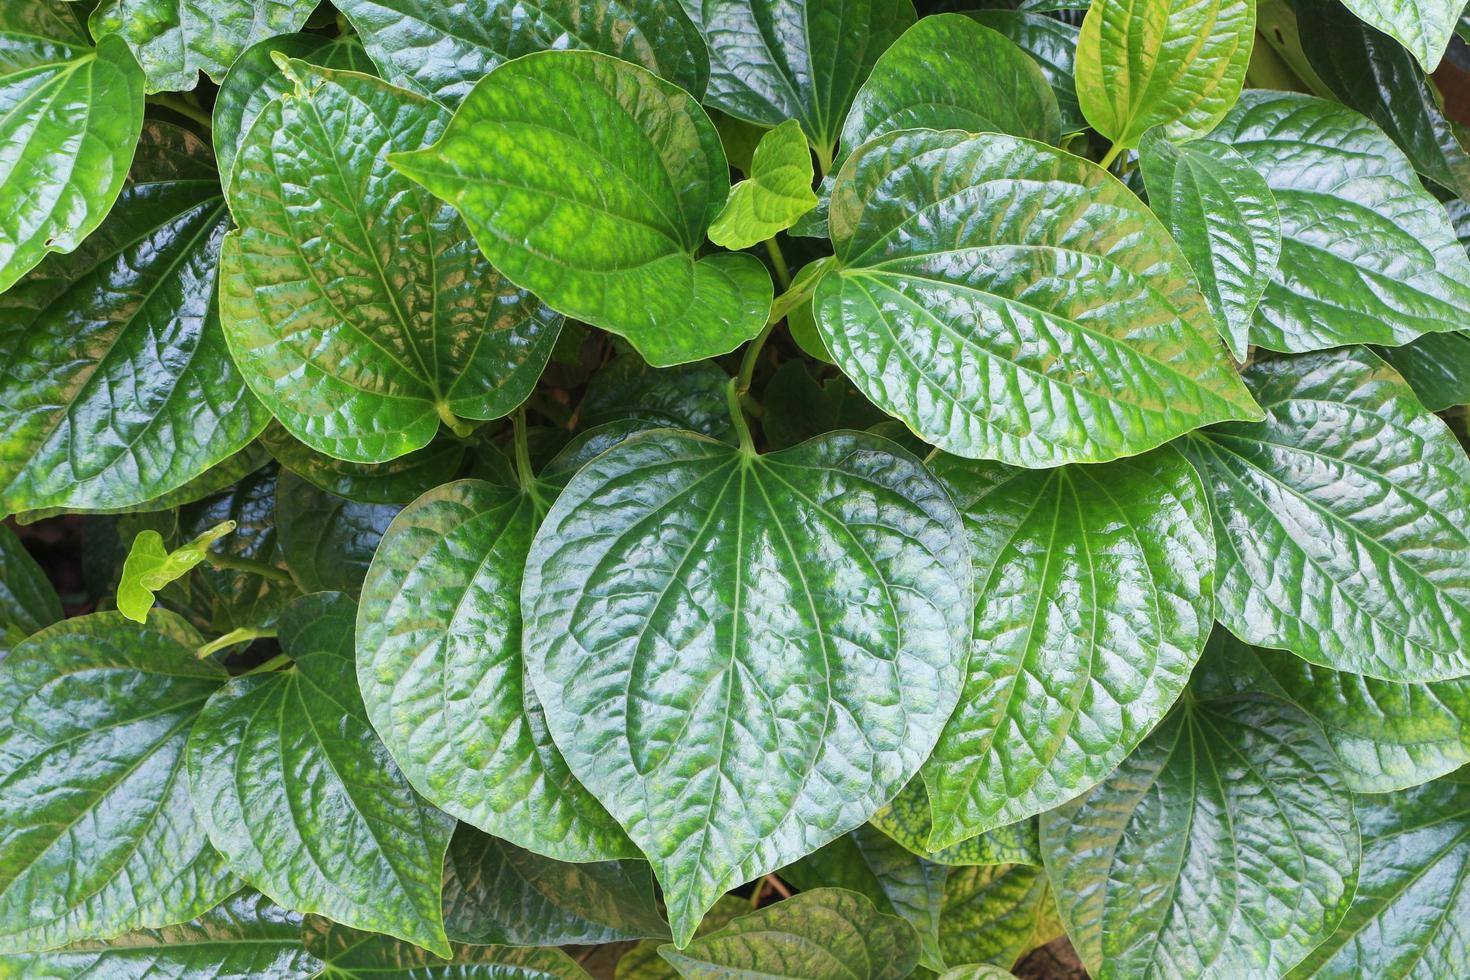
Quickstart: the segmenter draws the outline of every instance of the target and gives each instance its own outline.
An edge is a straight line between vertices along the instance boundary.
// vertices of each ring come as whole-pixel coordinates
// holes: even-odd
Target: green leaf
[[[1355,797],[1355,810],[1362,834],[1363,856],[1356,897],[1338,928],[1290,976],[1323,980],[1354,980],[1365,977],[1454,977],[1470,972],[1470,945],[1463,928],[1470,911],[1470,784],[1442,779],[1398,794]]]
[[[1007,971],[992,964],[968,964],[950,969],[940,976],[940,980],[1014,980],[1014,975]]]
[[[659,953],[659,947],[665,944],[661,941],[652,939],[640,942],[618,959],[614,974],[615,980],[679,980],[679,973]],[[702,920],[695,935],[701,937],[717,931],[736,919],[752,910],[749,901],[733,894],[722,896]]]
[[[354,685],[352,647],[354,604],[339,593],[318,593],[295,601],[281,613],[280,644],[295,664],[287,670],[236,677],[208,701],[188,741],[190,791],[212,842],[235,872],[278,904],[400,938],[448,956],[440,905],[441,870],[454,822],[422,805],[373,732]]]
[[[864,821],[911,778],[953,707],[967,654],[970,575],[961,524],[942,488],[911,458],[884,440],[858,433],[835,433],[765,457],[691,435],[655,431],[627,440],[584,465],[557,499],[531,546],[523,588],[525,660],[549,727],[573,772],[626,828],[663,885],[676,945],[688,942],[701,916],[725,890],[787,864]]]
[[[1344,5],[1367,23],[1396,39],[1412,52],[1425,71],[1433,71],[1439,64],[1464,8],[1460,0],[1343,0]]]
[[[1257,362],[1245,378],[1268,415],[1263,423],[1217,425],[1180,443],[1203,479],[1214,517],[1218,553],[1217,618],[1245,642],[1286,650],[1324,667],[1395,681],[1433,681],[1470,674],[1470,461],[1444,423],[1428,412],[1396,373],[1366,349],[1350,349]]]
[[[664,369],[654,369],[636,355],[624,355],[614,359],[589,381],[579,420],[586,427],[600,426],[612,422],[633,419],[649,423],[650,427],[665,427],[686,430],[731,443],[736,441],[726,396],[730,376],[716,364],[709,361],[699,361]]]
[[[1052,90],[1058,106],[1061,132],[1070,134],[1087,128],[1078,100],[1074,75],[1074,65],[1079,33],[1078,27],[1042,12],[1024,8],[1015,10],[991,10],[967,11],[966,15],[1009,38],[1035,61]]]
[[[286,571],[277,538],[274,516],[278,467],[269,464],[219,493],[179,509],[177,530],[184,541],[224,521],[235,521],[236,530],[221,541],[216,551],[230,558],[246,559],[279,570],[279,575],[273,579],[248,571],[204,565],[196,567],[189,581],[195,608],[203,612],[216,632],[225,633],[237,628],[262,628],[274,625],[279,610],[299,594]]]
[[[277,483],[275,513],[277,532],[283,556],[293,578],[304,592],[339,591],[355,595],[360,591],[379,541],[400,508],[395,505],[356,502],[321,490],[289,472],[281,472]]]
[[[1464,326],[1463,311],[1470,306],[1470,260],[1457,240],[1443,207],[1424,190],[1406,157],[1372,122],[1348,108],[1295,93],[1249,91],[1210,137],[1230,144],[1265,177],[1280,211],[1282,244],[1279,266],[1261,301],[1251,333],[1251,342],[1273,350],[1305,351],[1356,343],[1402,344],[1426,332],[1443,332]]]
[[[788,228],[802,215],[816,207],[818,200],[812,189],[814,175],[811,154],[796,120],[788,120],[766,133],[755,150],[748,178],[735,185],[723,207],[709,227],[708,237],[714,244],[734,250],[749,248]]]
[[[812,376],[805,362],[794,359],[781,364],[762,392],[763,415],[761,419],[763,433],[772,449],[785,449],[835,429],[865,429],[887,418],[852,387],[845,377],[830,377],[819,384]]]
[[[323,491],[361,503],[405,505],[426,491],[451,480],[460,472],[466,457],[466,442],[455,437],[442,435],[423,448],[384,463],[372,464],[352,463],[316,452],[294,438],[278,424],[270,424],[257,439],[281,467]]]
[[[0,15],[0,103],[6,110],[0,118],[0,213],[5,215],[6,234],[0,240],[0,293],[6,291],[50,252],[71,252],[100,224],[122,190],[143,121],[143,74],[124,43],[104,38],[95,50],[69,4],[60,0],[31,0],[5,4]]]
[[[799,980],[899,980],[912,972],[918,961],[918,943],[911,927],[901,918],[878,912],[866,897],[843,889],[825,888],[807,891],[739,917],[720,930],[697,939],[681,949],[665,944],[659,952],[687,980],[741,976]]]
[[[1427,334],[1401,347],[1374,348],[1375,352],[1392,366],[1406,381],[1427,409],[1438,412],[1457,406],[1470,404],[1470,332],[1458,331],[1446,333]]]
[[[941,456],[930,465],[962,513],[974,563],[977,601],[970,671],[958,707],[921,772],[932,805],[933,825],[928,847],[938,850],[1059,805],[1105,778],[1162,718],[1183,690],[1213,627],[1215,545],[1201,480],[1178,451],[1166,446],[1149,454],[1100,465],[1026,470]]]
[[[303,931],[306,948],[328,965],[322,976],[340,980],[375,980],[386,977],[419,980],[590,980],[589,975],[564,953],[558,949],[454,945],[446,958],[389,937],[358,931],[316,916],[307,917]]]
[[[96,613],[51,625],[18,645],[0,665],[0,830],[0,950],[50,948],[85,939],[106,939],[134,929],[159,927],[187,921],[207,910],[239,887],[209,843],[190,801],[183,770],[186,736],[207,699],[226,679],[215,663],[195,660],[192,650],[201,638],[180,619],[160,609],[140,626],[113,612]]]
[[[480,945],[493,944],[517,946],[595,944],[650,937],[667,938],[669,929],[657,912],[652,878],[647,865],[640,861],[616,861],[570,864],[543,857],[461,825],[455,834],[447,856],[444,895],[447,933],[452,940]]]
[[[485,77],[463,103],[439,142],[421,151],[393,154],[391,164],[460,210],[484,252],[504,274],[567,315],[623,336],[654,366],[667,366],[726,353],[757,334],[764,324],[773,298],[769,273],[752,254],[723,253],[697,258],[708,228],[729,193],[729,173],[718,133],[690,95],[639,67],[593,51],[538,52],[504,64]]]
[[[922,778],[915,778],[898,796],[873,816],[872,824],[908,850],[930,862],[956,866],[1011,864],[1026,864],[1040,868],[1042,861],[1034,818],[996,828],[941,850],[933,851],[928,848],[932,827],[932,808]]]
[[[0,297],[0,384],[5,388],[8,422],[0,436],[0,513],[56,507],[115,510],[143,503],[177,489],[246,446],[269,417],[246,389],[226,349],[215,302],[216,262],[228,219],[207,146],[194,135],[166,124],[149,123],[129,183],[104,224],[72,253],[52,256]]]
[[[1281,251],[1281,220],[1275,201],[1263,177],[1243,157],[1228,146],[1208,140],[1197,140],[1180,145],[1168,141],[1160,131],[1151,131],[1140,143],[1140,166],[1148,188],[1150,209],[1162,220],[1187,257],[1230,350],[1239,362],[1246,359],[1255,309],[1274,274]]]
[[[571,48],[594,50],[638,64],[697,97],[703,96],[709,77],[709,58],[698,31],[675,0],[344,0],[337,6],[347,15],[386,78],[402,86],[414,88],[450,106],[460,103],[478,80],[504,62],[538,51]]]
[[[381,542],[365,583],[357,630],[358,682],[372,722],[413,786],[439,808],[491,834],[560,861],[589,861],[635,857],[639,854],[601,804],[576,781],[551,737],[539,702],[524,677],[520,591],[526,557],[541,514],[536,500],[516,489],[464,479],[425,493],[394,520]]]
[[[867,144],[843,166],[831,199],[831,236],[841,267],[818,282],[814,302],[819,328],[836,362],[874,404],[900,419],[926,441],[959,456],[992,458],[1029,467],[1100,461],[1143,452],[1211,420],[1260,417],[1220,345],[1214,324],[1183,254],[1133,193],[1094,164],[1047,146],[1007,136],[913,131],[891,134]]]
[[[1134,147],[1145,132],[1157,126],[1167,127],[1172,136],[1185,139],[1205,134],[1215,126],[1241,94],[1255,36],[1255,0],[1094,0],[1083,22],[1076,51],[1076,82],[1080,107],[1091,126],[1118,147]]]
[[[126,933],[113,940],[80,942],[49,952],[0,955],[0,974],[32,980],[70,980],[80,977],[255,978],[259,980],[290,980],[315,975],[325,964],[305,950],[301,940],[302,915],[276,906],[257,893],[246,889],[195,919],[183,924]]]
[[[502,277],[479,255],[458,215],[386,164],[388,151],[424,147],[441,133],[449,115],[429,100],[361,74],[324,70],[292,62],[298,88],[261,111],[238,153],[228,198],[241,228],[227,236],[222,257],[222,311],[230,347],[252,389],[292,435],[319,452],[360,463],[384,462],[430,444],[442,421],[457,429],[461,419],[492,419],[508,414],[527,397],[549,358],[562,318]]]
[[[15,534],[8,528],[0,524],[0,662],[12,644],[62,619],[63,611],[59,597],[43,570]]]
[[[127,42],[142,66],[148,92],[190,90],[196,87],[200,70],[218,82],[241,53],[262,38],[301,30],[318,0],[104,0],[89,17],[90,32],[99,38],[115,35]]]
[[[954,868],[946,878],[938,940],[944,959],[952,963],[985,961],[1008,969],[1033,950],[1064,934],[1047,875],[1041,868],[1021,864]]]
[[[138,533],[123,563],[120,581],[117,588],[117,609],[127,618],[143,624],[154,602],[154,594],[172,582],[184,576],[207,557],[210,544],[233,531],[236,527],[234,521],[224,521],[177,548],[169,551],[158,531],[147,529]]]
[[[1104,783],[1072,802],[1042,816],[1041,835],[1049,875],[1066,931],[1091,976],[1101,980],[1156,975],[1183,977],[1281,976],[1334,931],[1351,901],[1358,876],[1359,838],[1349,794],[1317,726],[1298,709],[1278,699],[1257,696],[1209,701],[1186,700]]]
[[[941,14],[921,19],[880,56],[848,111],[841,135],[842,156],[850,155],[858,146],[881,135],[905,129],[955,130],[1004,133],[1052,144],[1060,139],[1060,118],[1056,100],[1039,66],[1010,40],[963,14]]]

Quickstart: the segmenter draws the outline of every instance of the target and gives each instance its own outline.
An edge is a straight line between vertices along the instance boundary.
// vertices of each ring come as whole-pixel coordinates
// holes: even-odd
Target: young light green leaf
[[[1061,133],[1075,133],[1087,127],[1079,105],[1074,74],[1075,56],[1079,33],[1078,26],[1048,15],[1044,7],[1036,9],[1022,6],[1019,10],[991,9],[967,11],[966,15],[1009,38],[1035,61],[1052,90],[1058,106]]]
[[[915,778],[904,790],[871,818],[872,825],[913,853],[929,862],[955,866],[1022,864],[1040,867],[1042,862],[1034,817],[999,827],[938,851],[929,850],[928,845],[932,830],[932,808],[922,778]]]
[[[304,943],[309,951],[328,965],[322,976],[338,980],[381,980],[386,977],[411,977],[415,980],[591,980],[587,973],[561,950],[545,948],[514,948],[499,946],[452,945],[448,957],[441,957],[421,948],[386,936],[359,931],[317,916],[307,916],[303,932]]]
[[[1367,23],[1396,39],[1412,53],[1426,72],[1434,70],[1439,64],[1465,6],[1457,0],[1343,0],[1344,5]]]
[[[715,980],[722,977],[747,976],[784,980],[896,980],[909,976],[917,964],[919,948],[913,929],[902,918],[878,912],[865,896],[839,888],[820,888],[802,893],[739,917],[720,930],[697,939],[682,949],[670,944],[660,948],[660,953],[687,980]]]
[[[357,628],[358,681],[369,717],[412,785],[431,802],[460,819],[505,840],[564,862],[638,857],[638,852],[603,806],[576,781],[551,737],[539,702],[523,675],[520,588],[526,557],[541,514],[537,500],[517,489],[464,479],[432,490],[407,507],[389,526],[366,578]]]
[[[858,433],[835,433],[765,457],[691,435],[654,431],[623,442],[584,465],[555,502],[530,548],[522,594],[527,668],[550,729],[573,772],[619,821],[651,861],[664,890],[676,944],[688,944],[700,917],[722,893],[862,824],[912,777],[954,706],[966,658],[971,574],[959,519],[942,488],[911,458],[884,440]]]
[[[913,131],[894,133],[867,144],[845,164],[832,194],[831,235],[841,267],[818,282],[814,302],[819,328],[835,361],[874,404],[902,420],[924,440],[953,454],[1031,467],[1102,461],[1146,451],[1211,420],[1259,418],[1258,409],[1235,374],[1183,253],[1133,193],[1094,164],[1047,146],[1007,136]]]
[[[1093,128],[1114,143],[1114,151],[1134,147],[1145,132],[1157,126],[1166,126],[1171,135],[1185,139],[1209,132],[1241,94],[1255,36],[1256,0],[1094,0],[1083,22],[1076,51],[1076,83],[1081,110]]]
[[[1230,144],[1264,176],[1278,205],[1283,242],[1277,271],[1262,298],[1251,333],[1251,342],[1273,350],[1302,352],[1354,343],[1402,344],[1422,334],[1463,328],[1463,311],[1470,306],[1470,261],[1455,236],[1444,208],[1421,185],[1408,159],[1371,121],[1343,106],[1295,93],[1249,91],[1209,137]]]
[[[62,619],[63,611],[59,597],[43,570],[15,534],[8,527],[0,526],[0,661],[8,649],[21,640]]]
[[[123,563],[121,577],[117,589],[117,608],[122,615],[138,623],[144,623],[153,604],[155,593],[185,575],[205,558],[212,543],[235,529],[235,521],[223,521],[176,549],[168,550],[158,530],[146,529],[138,533]]]
[[[379,464],[352,463],[316,452],[294,438],[277,423],[272,423],[258,436],[258,441],[282,467],[321,490],[359,503],[406,505],[421,494],[454,478],[462,470],[466,457],[465,440],[442,434],[424,448]]]
[[[461,102],[477,81],[504,62],[542,50],[590,49],[640,65],[698,98],[704,94],[709,76],[709,59],[702,39],[677,0],[344,0],[337,6],[346,14],[387,79],[453,106]]]
[[[726,353],[752,337],[763,327],[773,299],[769,273],[752,254],[721,253],[699,258],[709,225],[729,195],[729,172],[717,132],[691,96],[644,69],[593,51],[555,51],[532,54],[502,65],[485,77],[465,100],[439,142],[420,151],[393,154],[391,164],[461,211],[485,254],[509,279],[530,289],[558,311],[625,337],[653,366],[667,366]],[[596,147],[585,141],[590,132],[599,134]]]
[[[652,368],[638,356],[625,355],[615,358],[589,381],[579,417],[581,423],[588,428],[626,420],[636,420],[648,423],[648,427],[665,427],[685,430],[733,443],[736,439],[726,395],[730,377],[712,361],[699,361],[664,369]]]
[[[1091,976],[1103,980],[1154,975],[1182,977],[1281,976],[1334,931],[1351,902],[1358,875],[1359,837],[1349,793],[1317,726],[1297,708],[1279,699],[1256,696],[1206,701],[1186,700],[1107,780],[1083,796],[1041,817],[1041,837],[1049,874],[1066,931]]]
[[[1008,969],[1033,950],[1064,934],[1047,875],[1040,867],[1012,864],[954,868],[945,881],[938,940],[943,957],[949,963],[988,962]]]
[[[137,928],[155,928],[188,921],[240,887],[210,844],[190,802],[183,770],[186,736],[207,699],[227,679],[222,667],[192,656],[200,636],[180,618],[159,609],[141,626],[114,612],[96,613],[51,625],[18,645],[0,665],[0,844],[0,951],[51,948],[86,939],[107,939]]]
[[[418,149],[438,137],[448,120],[447,112],[426,99],[367,76],[292,63],[297,90],[263,109],[239,151],[229,192],[230,206],[241,227],[226,238],[221,264],[221,307],[229,346],[252,389],[293,436],[320,452],[358,463],[381,463],[428,445],[443,422],[461,429],[460,419],[493,419],[509,413],[527,397],[547,362],[562,318],[498,274],[476,250],[464,224],[451,209],[390,167],[384,159],[388,151]]]
[[[444,903],[447,935],[455,942],[517,946],[597,944],[649,937],[667,939],[669,929],[658,913],[649,866],[640,861],[613,861],[570,864],[540,856],[461,824],[452,841],[445,864]]]
[[[104,38],[94,50],[71,4],[60,0],[7,1],[0,10],[0,104],[6,108],[0,119],[0,214],[5,215],[5,235],[0,240],[0,294],[5,291],[51,252],[70,252],[98,227],[122,190],[143,121],[143,74],[123,42]]]
[[[279,625],[280,644],[295,663],[287,670],[236,677],[208,701],[188,739],[189,790],[211,840],[235,872],[278,904],[400,938],[448,956],[440,903],[442,868],[454,821],[422,804],[374,734],[354,685],[352,647],[354,604],[340,593],[319,593],[296,600],[282,612]]]
[[[749,248],[788,228],[802,215],[814,208],[818,202],[812,187],[814,175],[810,150],[796,120],[788,120],[763,135],[754,153],[748,178],[733,186],[726,202],[709,227],[708,236],[712,243],[734,250]]]
[[[1470,404],[1470,332],[1457,331],[1445,333],[1427,334],[1399,347],[1376,347],[1375,352],[1392,366],[1406,381],[1426,408],[1437,413],[1456,406]]]
[[[1165,715],[1185,686],[1213,627],[1215,546],[1201,480],[1180,453],[1167,446],[1148,454],[1100,465],[1027,471],[940,455],[930,469],[945,485],[963,516],[974,564],[977,602],[969,675],[960,702],[921,773],[932,805],[933,825],[928,847],[937,851],[1059,805],[1106,777]]]
[[[182,486],[249,444],[269,417],[247,390],[227,351],[216,309],[216,265],[228,218],[207,146],[193,135],[164,123],[148,124],[129,183],[103,225],[70,254],[52,256],[0,297],[0,386],[4,386],[7,422],[0,436],[0,513],[58,507],[115,510],[148,502]]]
[[[1436,681],[1470,674],[1470,461],[1444,423],[1424,408],[1401,378],[1377,357],[1360,347],[1257,362],[1245,378],[1268,415],[1262,423],[1219,425],[1192,436],[1179,445],[1203,477],[1214,518],[1218,555],[1217,618],[1245,642],[1288,650],[1320,666],[1395,681]]]
[[[1362,832],[1363,858],[1356,896],[1338,928],[1290,975],[1293,980],[1355,980],[1366,977],[1456,977],[1470,972],[1470,944],[1463,927],[1470,918],[1470,783],[1443,779],[1399,793],[1355,797],[1355,812]]]
[[[281,473],[277,481],[275,514],[277,534],[285,562],[292,576],[303,592],[338,591],[354,595],[359,592],[381,538],[401,508],[395,505],[357,502],[323,491],[288,471]]]
[[[1176,145],[1155,129],[1140,142],[1140,165],[1149,193],[1149,207],[1162,220],[1187,257],[1230,350],[1239,362],[1246,359],[1255,309],[1274,274],[1281,251],[1281,220],[1275,201],[1263,177],[1229,146],[1204,139]]]

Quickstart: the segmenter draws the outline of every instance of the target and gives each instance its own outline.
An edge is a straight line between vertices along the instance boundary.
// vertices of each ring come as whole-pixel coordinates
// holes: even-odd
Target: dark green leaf
[[[606,423],[584,431],[575,436],[544,467],[536,480],[538,487],[548,496],[554,496],[560,492],[580,468],[597,456],[634,435],[654,429],[666,427],[651,422],[634,418],[628,418]]]
[[[323,976],[338,980],[377,980],[381,978],[399,978],[417,980],[590,980],[587,973],[562,951],[554,949],[453,945],[447,959],[417,947],[385,936],[361,932],[312,915],[305,922],[304,939],[308,951],[328,964]]]
[[[1077,27],[1064,21],[1030,9],[990,10],[970,11],[966,14],[984,25],[1006,36],[1026,52],[1039,66],[1054,94],[1059,110],[1059,122],[1063,133],[1077,132],[1087,127],[1077,97],[1074,73],[1074,64],[1079,32]]]
[[[580,414],[580,422],[588,428],[631,418],[649,423],[651,427],[666,427],[690,431],[733,443],[736,439],[726,397],[729,376],[714,362],[700,361],[661,370],[652,368],[638,356],[625,355],[615,359],[589,382]]]
[[[615,980],[679,980],[679,973],[658,952],[663,942],[651,939],[640,942],[618,959],[615,970]],[[696,933],[701,937],[719,930],[736,918],[749,912],[751,908],[749,901],[734,894],[728,894],[721,897],[716,904],[703,918]]]
[[[299,594],[286,573],[276,534],[274,515],[278,469],[270,464],[243,479],[225,491],[180,509],[178,516],[179,541],[195,537],[223,521],[235,521],[235,531],[220,541],[214,550],[229,557],[242,558],[280,570],[279,580],[240,570],[207,566],[196,567],[190,581],[195,606],[218,633],[224,633],[239,627],[267,627],[273,625],[281,608]]]
[[[1470,332],[1457,331],[1445,333],[1427,334],[1399,347],[1375,348],[1375,352],[1392,366],[1410,386],[1427,409],[1437,412],[1456,406],[1470,404]]]
[[[0,525],[0,661],[12,645],[62,618],[63,612],[59,597],[40,566],[10,529]]]
[[[1125,187],[1094,164],[1044,145],[1007,136],[914,131],[895,133],[867,144],[844,165],[831,199],[831,235],[841,267],[819,282],[814,302],[821,334],[837,363],[874,404],[904,421],[926,441],[952,453],[1034,467],[1107,460],[1148,450],[1208,421],[1260,417],[1231,366],[1186,259],[1159,222]]]
[[[814,176],[809,148],[797,122],[789,120],[767,132],[755,149],[747,178],[733,187],[725,204],[709,227],[708,236],[713,243],[729,249],[749,248],[788,228],[803,215],[819,203],[812,187]]]
[[[1432,71],[1437,67],[1464,9],[1462,0],[1343,0],[1344,4],[1366,22],[1392,36],[1410,50],[1426,71]]]
[[[762,428],[771,449],[785,449],[835,429],[865,429],[885,419],[884,415],[853,389],[847,379],[840,376],[830,378],[819,384],[812,376],[804,362],[793,359],[781,365],[761,393],[765,413],[762,417]]]
[[[1047,875],[1041,868],[1025,865],[1011,864],[954,868],[945,881],[938,940],[943,957],[948,963],[985,962],[1009,968],[1032,950],[1064,934]]]
[[[0,665],[0,950],[50,948],[85,939],[106,939],[134,929],[160,927],[190,920],[240,887],[210,844],[189,799],[183,761],[187,733],[210,695],[226,680],[222,668],[192,655],[201,638],[179,618],[158,609],[146,625],[134,624],[115,612],[97,613],[51,625],[18,645]]]
[[[790,863],[815,846],[863,823],[911,778],[953,707],[967,653],[970,574],[961,525],[944,491],[915,461],[881,438],[840,432],[765,457],[693,436],[656,431],[629,439],[583,466],[554,504],[532,546],[523,589],[528,673],[572,772],[604,803],[650,860],[666,894],[676,944],[688,942],[701,915],[729,888]]]
[[[275,513],[277,532],[283,557],[292,576],[303,592],[338,591],[356,595],[360,590],[379,541],[400,508],[395,505],[356,502],[321,490],[289,472],[281,472],[277,483]]]
[[[1023,864],[1039,867],[1042,862],[1035,818],[999,827],[938,851],[932,851],[927,848],[932,828],[932,811],[928,794],[921,778],[915,778],[903,791],[873,817],[872,824],[913,853],[931,862],[955,866]]]
[[[395,936],[448,955],[440,905],[441,872],[453,822],[420,802],[373,732],[354,683],[352,649],[354,604],[340,593],[319,593],[297,600],[280,613],[280,644],[295,662],[290,669],[236,677],[207,702],[187,742],[190,791],[212,842],[236,873],[280,905]]]
[[[278,424],[271,424],[259,435],[259,441],[282,467],[318,488],[334,495],[364,503],[406,505],[422,493],[454,478],[460,471],[466,455],[466,443],[459,438],[442,434],[426,447],[380,464],[352,463],[316,452],[291,436]]]
[[[717,131],[690,95],[645,70],[594,51],[557,51],[532,54],[500,66],[474,88],[437,144],[417,152],[394,154],[392,164],[461,211],[484,252],[509,279],[530,289],[559,311],[626,337],[652,365],[667,366],[725,353],[754,336],[765,323],[773,295],[769,274],[752,254],[722,252],[698,259],[709,225],[729,195],[729,172]]]

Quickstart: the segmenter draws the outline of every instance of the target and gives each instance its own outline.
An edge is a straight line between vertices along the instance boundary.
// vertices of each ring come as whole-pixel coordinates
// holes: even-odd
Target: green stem
[[[172,93],[160,93],[153,95],[147,96],[146,101],[179,114],[195,122],[203,127],[206,132],[212,131],[212,118],[199,107],[191,103],[182,97]]]
[[[517,409],[512,418],[514,434],[514,462],[517,478],[522,491],[527,494],[543,513],[550,508],[543,498],[536,480],[530,458],[525,409],[524,405]]]
[[[1112,145],[1098,165],[1105,170],[1109,169],[1112,164],[1125,149],[1123,144],[1120,142]]]
[[[251,559],[217,552],[207,552],[205,559],[213,568],[238,571],[259,576],[268,580],[285,584],[295,584],[287,572],[272,565]]]
[[[779,320],[773,317],[765,325],[757,336],[746,346],[738,372],[727,385],[727,400],[732,419],[739,435],[742,449],[754,454],[754,445],[741,400],[747,396],[751,386],[754,372],[761,351]]]
[[[291,662],[292,658],[285,653],[281,653],[244,672],[240,676],[247,676],[274,671]]]
[[[815,151],[819,167],[819,178],[825,178],[833,165],[833,155],[829,148],[822,146],[813,146]]]
[[[446,403],[439,401],[435,403],[436,410],[443,423],[457,436],[464,438],[472,434],[477,426],[473,424],[462,420],[455,416]]]
[[[774,237],[765,240],[764,244],[772,263],[777,279],[782,291],[788,289],[791,283],[791,278],[788,266],[776,240]]]
[[[203,660],[215,653],[233,646],[250,642],[256,639],[276,637],[277,633],[275,629],[260,629],[244,627],[239,627],[203,645],[196,650],[196,657]]]

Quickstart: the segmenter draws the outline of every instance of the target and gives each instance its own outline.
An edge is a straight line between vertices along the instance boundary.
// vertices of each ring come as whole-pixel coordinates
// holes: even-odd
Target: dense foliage
[[[959,5],[902,0],[334,0],[5,0],[0,5],[0,514],[81,534],[86,585],[62,598],[15,530],[0,530],[0,977],[806,978],[1003,977],[1032,950],[1065,934],[1092,977],[1470,977],[1470,332],[1470,152],[1429,71],[1469,54],[1462,0],[981,0]]]

